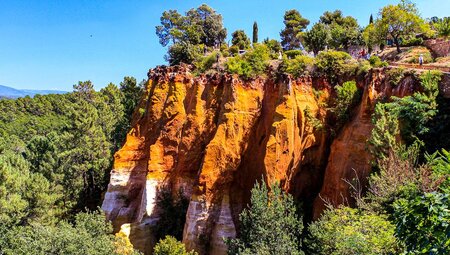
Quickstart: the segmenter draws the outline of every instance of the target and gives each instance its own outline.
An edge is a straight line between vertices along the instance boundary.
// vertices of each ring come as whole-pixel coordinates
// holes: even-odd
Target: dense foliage
[[[397,51],[400,52],[400,45],[401,39],[407,39],[421,33],[430,33],[430,27],[420,16],[415,4],[407,0],[402,0],[398,5],[387,5],[380,10],[380,17],[375,22],[375,28],[381,40],[388,38],[392,40],[397,47]]]
[[[381,255],[396,254],[399,250],[399,245],[394,235],[395,227],[386,217],[371,213],[363,212],[346,207],[329,209],[324,212],[320,219],[309,226],[310,239],[308,240],[309,248],[313,250],[313,254],[324,255],[352,255],[356,254],[375,255]]]
[[[238,238],[227,241],[229,246],[228,254],[265,254],[272,255],[279,254],[283,255],[294,254],[302,254],[300,235],[303,228],[302,222],[297,213],[296,206],[292,196],[283,192],[277,185],[272,185],[270,191],[264,182],[260,184],[256,183],[251,193],[251,205],[241,213],[239,218],[241,224]]]
[[[179,241],[175,238],[171,236],[166,236],[165,238],[160,240],[155,246],[153,251],[153,255],[196,255],[198,254],[194,251],[187,252],[185,247],[184,244]]]
[[[230,73],[239,75],[246,79],[254,77],[258,75],[262,75],[266,69],[268,65],[267,61],[270,59],[269,49],[263,44],[255,44],[252,50],[250,50],[244,54],[229,58],[225,64],[226,70]]]
[[[203,4],[197,8],[188,10],[185,15],[181,15],[177,10],[164,11],[160,19],[162,24],[156,27],[156,33],[162,46],[170,45],[165,59],[172,65],[178,64],[182,62],[187,63],[191,63],[204,51],[204,47],[209,47],[220,46],[224,41],[226,37],[226,29],[223,27],[222,16],[206,4]]]
[[[80,225],[81,220],[90,220],[92,227],[97,226],[106,228],[106,221],[93,214],[75,214],[86,209],[95,210],[100,204],[101,194],[106,188],[112,161],[112,155],[122,144],[130,124],[130,119],[142,90],[133,77],[126,77],[119,88],[113,84],[109,84],[98,92],[94,91],[91,81],[80,82],[74,86],[74,92],[60,95],[51,95],[20,98],[15,100],[6,99],[0,100],[1,117],[0,122],[0,230],[5,231],[1,238],[0,243],[6,242],[6,254],[76,254],[76,249],[85,254],[109,254],[113,248],[109,235],[112,231],[103,231],[106,239],[102,239],[100,233],[87,231],[83,232]],[[83,240],[92,240],[92,244],[87,243],[83,249]],[[24,238],[9,238],[22,233]],[[98,245],[98,253],[92,251]],[[27,252],[36,249],[37,253]]]
[[[113,255],[117,254],[116,239],[112,234],[112,228],[110,224],[106,223],[104,215],[98,213],[80,213],[76,215],[74,224],[64,221],[60,222],[54,226],[43,225],[39,223],[34,223],[27,226],[17,226],[2,233],[2,237],[0,241],[0,250],[5,254],[23,255],[34,254],[38,255],[57,254],[64,254],[73,255],[80,254],[105,255],[109,254]],[[132,254],[140,254],[136,252]]]
[[[300,48],[301,44],[301,34],[304,29],[309,25],[309,19],[304,18],[297,10],[293,9],[285,12],[284,18],[284,22],[285,28],[280,32],[281,40],[281,44],[284,50],[289,50],[296,49]]]

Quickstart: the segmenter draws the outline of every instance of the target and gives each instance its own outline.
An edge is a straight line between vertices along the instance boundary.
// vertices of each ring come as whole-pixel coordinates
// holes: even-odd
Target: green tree
[[[266,69],[268,65],[268,61],[270,58],[269,49],[263,44],[255,44],[253,48],[241,56],[229,58],[225,64],[226,70],[230,73],[237,74],[247,79],[263,74]]]
[[[214,9],[205,4],[203,4],[195,9],[191,9],[185,14],[189,24],[188,31],[190,26],[199,26],[200,36],[200,43],[210,47],[216,46],[220,46],[224,41],[227,33],[225,28],[223,26],[223,19],[221,15],[217,13]]]
[[[262,184],[256,183],[251,192],[251,205],[241,213],[239,217],[240,221],[240,230],[236,239],[227,240],[229,247],[228,254],[289,254],[303,254],[301,247],[300,233],[302,232],[303,226],[301,219],[297,214],[296,207],[292,196],[284,192],[276,185],[272,185],[270,192],[263,181]]]
[[[361,211],[347,207],[342,207],[334,209],[329,209],[324,212],[319,220],[310,224],[309,229],[309,239],[307,243],[312,251],[313,250],[312,254],[325,255],[352,255],[356,254],[375,255],[382,255],[397,254],[400,252],[399,245],[394,235],[395,231],[395,226],[388,221],[387,217]]]
[[[253,44],[258,43],[258,26],[256,20],[253,25],[253,31],[252,42]]]
[[[396,224],[396,236],[405,243],[408,254],[450,254],[450,202],[449,195],[435,192],[431,193],[426,193],[420,196],[412,196],[408,198],[397,200],[394,205],[395,211],[393,216]]]
[[[440,19],[436,22],[433,25],[437,32],[438,36],[445,37],[447,37],[446,38],[450,36],[450,17],[445,17],[441,19]]]
[[[241,50],[247,49],[250,48],[250,40],[243,30],[236,30],[236,31],[232,33],[232,46],[236,46]]]
[[[263,44],[267,46],[270,52],[271,58],[275,59],[278,58],[279,54],[282,50],[282,47],[280,42],[274,39],[271,39],[267,38],[263,40]]]
[[[194,251],[187,252],[185,247],[183,243],[180,242],[175,238],[171,236],[166,236],[165,239],[161,239],[155,246],[154,248],[153,255],[195,255],[198,254]]]
[[[182,42],[171,45],[170,48],[169,46],[168,52],[164,57],[167,62],[171,65],[177,65],[182,63],[186,63],[188,64],[193,62],[197,59],[201,57],[203,52],[203,46],[197,45],[192,44],[188,42]]]
[[[375,26],[378,32],[383,39],[392,39],[397,48],[397,52],[401,53],[400,44],[401,39],[408,39],[408,37],[413,37],[419,33],[429,33],[430,31],[429,25],[425,23],[423,19],[419,16],[419,12],[414,4],[408,0],[402,0],[398,5],[387,5],[380,10],[380,18],[375,22]]]
[[[324,24],[328,28],[330,35],[329,45],[336,49],[341,49],[348,50],[350,45],[360,44],[361,40],[361,30],[355,18],[348,16],[344,16],[340,10],[337,10],[333,12],[325,12],[320,18],[320,23]]]
[[[380,37],[377,32],[375,25],[372,23],[371,23],[363,30],[362,35],[362,37],[365,44],[368,48],[370,53],[371,51],[372,53],[373,46],[379,43],[380,43]]]
[[[56,213],[54,208],[61,194],[54,191],[45,177],[38,173],[33,173],[29,171],[29,163],[23,157],[19,151],[13,150],[9,147],[15,143],[19,144],[21,141],[11,141],[17,138],[11,137],[9,141],[0,138],[0,223],[1,227],[9,228],[16,225],[39,221],[47,223],[55,222],[54,217]]]
[[[81,254],[104,255],[110,254],[115,255],[119,255],[114,244],[114,235],[112,235],[112,227],[110,223],[106,223],[104,215],[99,213],[81,213],[76,215],[74,225],[64,221],[55,226],[46,226],[39,224],[33,224],[30,226],[13,228],[3,236],[3,244],[2,251],[6,254],[15,254],[19,255],[34,254],[38,255],[55,254],[66,254],[70,255]]]
[[[372,118],[372,123],[374,124],[369,141],[371,145],[371,152],[376,158],[381,159],[386,158],[389,154],[389,152],[396,149],[397,143],[397,137],[400,133],[398,119],[396,115],[391,113],[388,108],[386,104],[378,103],[375,107],[375,111]]]
[[[292,9],[285,12],[284,19],[285,28],[280,32],[281,40],[281,44],[284,50],[291,50],[300,48],[301,44],[301,40],[300,40],[303,31],[310,23],[308,19],[302,17],[300,13],[296,10]]]
[[[227,33],[223,25],[223,21],[222,16],[206,4],[203,4],[197,8],[190,9],[184,16],[180,14],[175,10],[164,11],[160,19],[162,24],[156,27],[156,33],[160,40],[161,45],[167,46],[171,43],[168,50],[168,54],[165,56],[165,60],[171,65],[175,65],[182,62],[187,63],[192,63],[202,52],[205,47],[219,46],[224,42]]]
[[[322,23],[315,23],[312,28],[304,34],[304,38],[305,44],[308,48],[309,49],[313,51],[316,56],[320,50],[321,51],[324,50],[327,45],[329,40],[330,40],[330,35],[328,30],[326,26]]]
[[[342,126],[346,122],[347,122],[350,116],[350,112],[353,107],[355,107],[361,96],[361,94],[358,89],[355,81],[349,81],[339,85],[335,86],[336,94],[336,100],[335,105],[332,110],[334,113],[337,119],[338,126]]]

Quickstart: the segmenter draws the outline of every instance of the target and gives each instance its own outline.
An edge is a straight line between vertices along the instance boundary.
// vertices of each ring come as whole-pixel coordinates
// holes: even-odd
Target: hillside
[[[32,97],[38,94],[42,95],[51,94],[62,94],[67,93],[66,91],[52,90],[35,90],[15,89],[11,87],[0,85],[0,98],[16,98],[28,96]]]

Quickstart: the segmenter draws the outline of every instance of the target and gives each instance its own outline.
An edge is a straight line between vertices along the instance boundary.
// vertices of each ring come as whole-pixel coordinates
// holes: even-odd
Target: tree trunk
[[[400,45],[399,40],[398,38],[394,38],[394,42],[396,46],[398,54],[399,53],[401,53]]]

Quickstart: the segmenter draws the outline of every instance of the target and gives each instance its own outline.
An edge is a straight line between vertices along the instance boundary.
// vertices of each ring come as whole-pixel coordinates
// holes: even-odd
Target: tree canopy
[[[300,48],[301,44],[301,39],[302,33],[310,23],[308,19],[304,18],[297,10],[292,9],[285,12],[284,18],[284,22],[285,28],[280,32],[281,40],[281,44],[284,50],[291,50]]]

